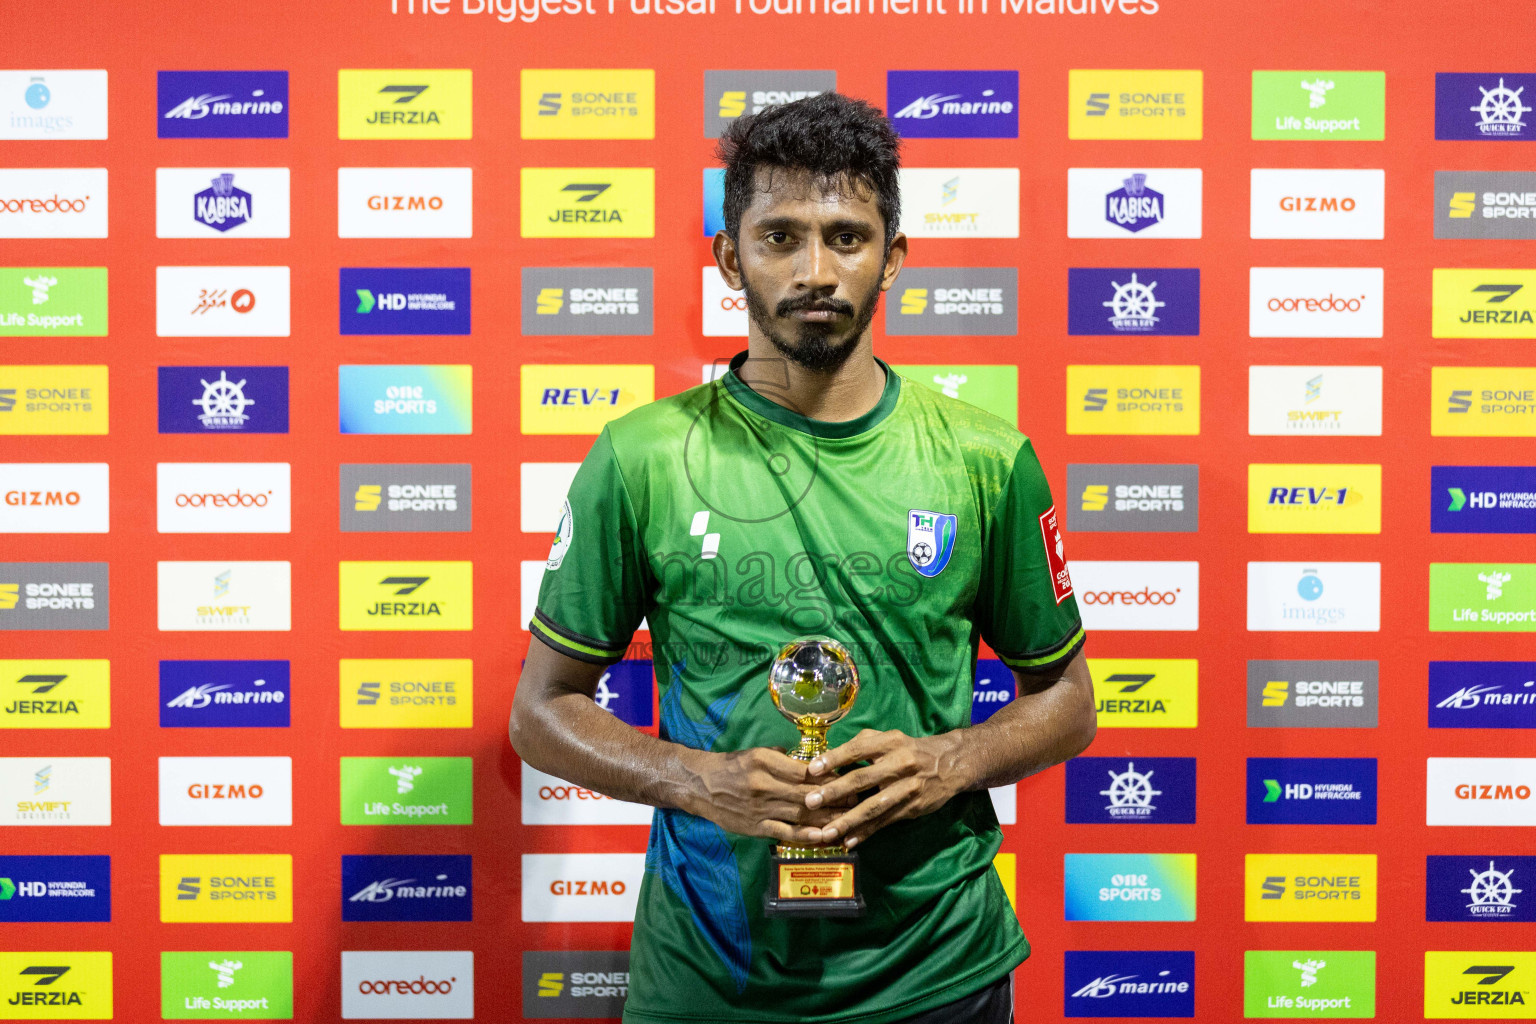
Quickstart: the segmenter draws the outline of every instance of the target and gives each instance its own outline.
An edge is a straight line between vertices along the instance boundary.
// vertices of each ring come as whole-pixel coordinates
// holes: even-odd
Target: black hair
[[[738,243],[741,219],[758,187],[756,172],[759,167],[807,170],[830,188],[866,187],[872,190],[884,221],[886,250],[897,233],[900,213],[899,156],[900,138],[880,109],[860,100],[829,91],[737,118],[721,138],[716,155],[726,165],[723,208],[726,233]]]

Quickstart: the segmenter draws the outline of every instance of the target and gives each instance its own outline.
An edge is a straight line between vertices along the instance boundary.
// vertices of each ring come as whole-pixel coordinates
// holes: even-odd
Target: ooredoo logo
[[[469,951],[342,951],[341,958],[342,1019],[472,1019],[474,1015],[474,953]]]
[[[618,800],[585,788],[572,785],[554,776],[543,773],[524,763],[522,767],[521,790],[522,823],[526,825],[649,825],[654,812],[649,806]]]
[[[1192,630],[1198,628],[1199,602],[1199,562],[1105,561],[1075,561],[1072,566],[1085,626],[1092,629],[1159,630]]]
[[[0,170],[0,238],[107,238],[108,173],[106,169],[37,168]]]
[[[1249,335],[1253,337],[1382,337],[1383,328],[1383,269],[1375,268],[1254,267],[1250,269]]]
[[[157,503],[159,533],[289,533],[291,508],[290,463],[160,463],[157,467]]]
[[[633,920],[643,877],[645,854],[526,854],[522,856],[522,921],[548,921],[625,922]]]

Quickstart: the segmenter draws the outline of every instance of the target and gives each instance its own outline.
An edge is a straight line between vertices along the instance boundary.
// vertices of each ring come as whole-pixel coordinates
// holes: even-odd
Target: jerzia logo
[[[338,73],[338,137],[342,139],[468,139],[472,137],[472,71],[443,69],[362,70],[342,69]]]
[[[472,564],[468,562],[341,562],[340,567],[341,589],[341,628],[345,630],[466,630],[471,628],[473,619]]]

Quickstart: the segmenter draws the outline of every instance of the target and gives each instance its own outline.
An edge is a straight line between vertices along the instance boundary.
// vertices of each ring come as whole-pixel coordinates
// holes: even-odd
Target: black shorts
[[[1013,1024],[1013,974],[1010,972],[995,983],[957,1001],[943,1005],[922,1014],[902,1020],[896,1024]]]

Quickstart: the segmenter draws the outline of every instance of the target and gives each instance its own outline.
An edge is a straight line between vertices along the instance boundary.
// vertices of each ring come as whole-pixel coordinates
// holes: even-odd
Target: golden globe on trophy
[[[815,635],[796,638],[782,647],[770,666],[769,687],[774,706],[800,731],[800,743],[788,756],[808,762],[827,750],[827,728],[848,714],[858,693],[858,670],[847,648],[826,636]],[[865,903],[858,889],[857,854],[840,845],[806,846],[779,843],[774,848],[769,889],[764,898],[765,914],[770,917],[856,917],[862,915]]]

